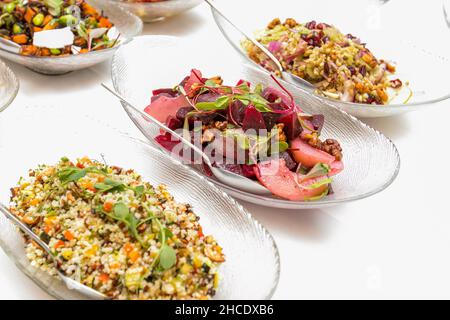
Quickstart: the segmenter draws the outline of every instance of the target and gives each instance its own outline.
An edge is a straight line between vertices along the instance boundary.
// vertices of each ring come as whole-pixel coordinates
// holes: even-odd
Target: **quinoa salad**
[[[366,104],[385,105],[389,103],[405,85],[400,79],[391,79],[397,70],[393,64],[381,59],[377,59],[361,40],[350,34],[345,35],[333,26],[313,21],[302,24],[290,18],[283,23],[277,17],[263,30],[257,33],[256,40],[265,46],[280,62],[285,70],[310,82],[317,88],[317,93],[326,97],[347,102]],[[243,40],[242,46],[249,58],[265,68],[273,71],[270,59],[249,40]]]
[[[72,162],[64,156],[57,165],[41,165],[36,169],[29,171],[28,177],[21,178],[17,186],[11,189],[12,194],[10,210],[26,224],[49,245],[60,262],[60,270],[68,276],[114,299],[211,299],[216,293],[220,277],[218,271],[225,258],[221,248],[213,237],[204,235],[199,220],[188,204],[177,203],[163,184],[155,187],[144,181],[136,172],[105,164],[85,157]],[[32,265],[53,275],[58,276],[53,262],[37,244],[26,238],[26,254]]]

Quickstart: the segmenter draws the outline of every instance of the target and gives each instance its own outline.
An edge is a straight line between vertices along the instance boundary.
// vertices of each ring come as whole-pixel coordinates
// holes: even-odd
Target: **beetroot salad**
[[[321,133],[324,122],[324,116],[307,114],[298,106],[289,92],[272,76],[277,87],[265,87],[260,84],[252,84],[242,79],[234,86],[224,85],[221,77],[205,78],[199,70],[192,70],[190,75],[174,88],[155,90],[150,104],[144,111],[188,139],[206,153],[214,165],[259,182],[277,197],[293,201],[308,201],[321,199],[331,193],[331,177],[343,171],[342,150],[339,142],[333,139],[321,139]],[[164,148],[190,161],[194,161],[190,152],[187,157],[183,144],[169,133],[163,132],[154,139]]]

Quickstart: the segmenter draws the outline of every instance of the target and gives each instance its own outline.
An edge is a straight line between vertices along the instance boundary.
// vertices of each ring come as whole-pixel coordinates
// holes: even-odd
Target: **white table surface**
[[[250,204],[242,203],[273,234],[281,254],[281,278],[274,299],[335,298],[450,298],[450,212],[448,199],[450,194],[450,175],[447,167],[450,155],[449,135],[450,101],[429,109],[392,118],[365,121],[391,138],[398,147],[402,160],[402,166],[398,178],[387,190],[368,199],[344,205],[321,210],[297,211],[270,209]],[[100,82],[110,80],[110,63],[105,63],[90,69],[67,75],[54,77],[42,76],[17,65],[7,62],[20,78],[21,90],[16,100],[0,117],[8,117],[23,111],[26,106],[51,104],[64,108],[76,108],[80,113],[103,118],[107,115],[112,125],[138,137],[142,136],[133,126],[115,99],[98,86]],[[208,48],[216,47],[223,57],[234,59],[236,55],[218,32],[207,7],[203,5],[176,18],[154,24],[145,25],[144,34],[164,34],[202,39],[208,38]],[[0,249],[0,299],[46,299],[51,298],[19,271]],[[93,101],[88,105],[83,105],[78,101]],[[420,16],[420,12],[407,14]]]

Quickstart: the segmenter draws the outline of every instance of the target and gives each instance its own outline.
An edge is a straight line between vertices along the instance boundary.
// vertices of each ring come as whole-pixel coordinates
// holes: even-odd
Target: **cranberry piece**
[[[367,72],[366,66],[362,65],[364,66],[361,66],[359,69],[359,73],[363,76],[365,76]]]
[[[305,27],[311,30],[315,29],[317,24],[316,21],[312,20],[314,21],[311,21],[307,23],[306,23]]]

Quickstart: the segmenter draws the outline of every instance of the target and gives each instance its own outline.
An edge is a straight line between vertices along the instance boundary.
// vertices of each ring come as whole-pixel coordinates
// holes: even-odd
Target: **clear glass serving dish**
[[[241,206],[219,189],[195,172],[146,143],[129,137],[110,127],[106,122],[97,120],[75,113],[69,113],[72,121],[67,121],[68,111],[60,108],[48,106],[34,106],[25,109],[20,114],[10,113],[0,118],[0,127],[3,133],[0,139],[0,151],[2,155],[0,162],[0,201],[7,204],[10,196],[10,188],[16,184],[20,176],[26,175],[29,169],[43,163],[56,163],[63,155],[73,158],[88,156],[99,160],[103,157],[108,164],[128,168],[134,168],[144,179],[155,185],[165,183],[177,201],[192,204],[195,212],[199,215],[206,234],[214,235],[224,250],[227,260],[220,269],[221,283],[215,299],[270,299],[275,290],[279,280],[280,264],[278,250],[271,235]],[[62,282],[31,266],[25,255],[22,237],[13,225],[1,214],[0,219],[0,245],[6,253],[26,275],[47,292],[56,298],[77,299],[81,297],[64,286]],[[33,135],[17,135],[16,130],[17,126],[28,129]]]
[[[265,0],[249,0],[245,1],[229,0],[218,2],[226,15],[249,35],[265,28],[275,18],[279,18],[283,21],[287,18],[293,18],[302,23],[306,23],[313,20],[334,25],[345,34],[350,33],[360,38],[377,57],[394,62],[397,66],[397,72],[393,78],[400,78],[404,83],[409,82],[409,87],[402,90],[401,94],[388,105],[380,106],[346,102],[320,96],[325,101],[355,116],[365,118],[392,116],[423,108],[450,98],[450,87],[446,78],[450,71],[450,48],[444,44],[450,36],[449,30],[442,19],[442,5],[437,1],[432,3],[410,2],[406,5],[401,1],[391,1],[383,5],[381,1],[369,0],[348,0],[342,1],[324,0],[295,2],[282,0],[276,2]],[[245,38],[237,30],[212,8],[212,13],[217,25],[224,36],[245,62],[256,66],[257,64],[248,58],[240,43]],[[248,18],[248,14],[253,8],[259,8],[257,17]],[[311,94],[318,96],[314,91],[299,83],[292,83],[310,91]],[[429,29],[436,36],[433,41],[429,41]],[[426,17],[418,16],[424,10],[428,11]],[[410,93],[409,88],[412,92],[412,97],[405,103]],[[399,14],[405,11],[409,14]],[[235,9],[239,4],[239,10]]]
[[[119,2],[121,6],[125,8],[129,11],[138,16],[145,22],[153,22],[162,20],[171,17],[175,16],[193,8],[198,5],[203,1],[201,0],[167,0],[151,2],[142,2],[130,0],[131,1],[123,0],[111,0],[115,2]]]
[[[133,37],[141,33],[143,26],[142,22],[138,17],[123,9],[119,5],[106,0],[88,0],[87,2],[99,11],[103,11],[105,15],[109,17],[111,21],[116,27],[124,40],[120,43],[112,48],[90,52],[86,54],[82,54],[59,57],[44,57],[24,56],[18,53],[8,51],[0,48],[0,57],[7,59],[24,66],[36,72],[44,74],[55,75],[64,74],[70,72],[87,68],[105,61],[109,59],[119,47],[131,41]]]
[[[223,184],[212,177],[208,179],[234,197],[264,206],[293,209],[302,209],[322,207],[365,198],[383,190],[391,184],[397,176],[400,165],[399,153],[393,143],[383,135],[346,113],[309,94],[303,89],[284,83],[286,87],[294,96],[300,107],[310,114],[325,114],[325,124],[322,137],[336,138],[341,144],[343,149],[345,170],[335,177],[333,185],[334,194],[314,202],[296,202],[284,200],[271,196],[254,195]],[[119,49],[113,58],[112,71],[112,78],[115,89],[136,106],[140,106],[142,110],[135,110],[126,105],[122,105],[130,117],[152,144],[159,146],[153,139],[160,132],[158,127],[150,122],[142,112],[149,103],[152,89],[173,87],[194,68],[201,70],[205,76],[221,75],[226,83],[235,83],[240,79],[245,79],[254,84],[259,83],[274,85],[269,76],[259,69],[239,64],[217,63],[217,58],[205,51],[199,51],[195,45],[179,38],[162,36],[140,36],[128,45]],[[203,173],[202,167],[194,167],[197,171]]]
[[[0,112],[6,109],[12,102],[15,98],[18,92],[19,88],[19,81],[16,76],[10,68],[0,60]]]

